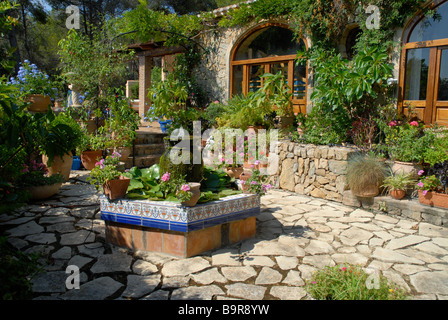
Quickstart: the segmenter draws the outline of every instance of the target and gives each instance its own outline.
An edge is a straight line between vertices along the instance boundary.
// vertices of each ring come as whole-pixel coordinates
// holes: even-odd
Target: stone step
[[[162,143],[155,143],[153,144],[139,144],[134,146],[134,154],[132,155],[138,156],[147,155],[162,154],[165,150],[165,145]]]
[[[145,168],[150,167],[155,164],[159,163],[160,158],[163,154],[154,154],[152,155],[142,155],[133,157],[133,156],[129,157],[125,163],[125,168],[128,169],[134,166],[138,167],[139,168]]]
[[[137,131],[136,137],[134,141],[135,146],[136,145],[147,144],[162,144],[164,143],[164,139],[167,135],[163,133],[147,132],[143,132]]]

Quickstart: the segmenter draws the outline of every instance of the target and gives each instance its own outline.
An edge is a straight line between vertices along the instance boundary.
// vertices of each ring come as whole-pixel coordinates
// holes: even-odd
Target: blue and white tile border
[[[100,199],[101,218],[106,221],[110,221],[146,227],[156,228],[174,231],[188,232],[247,218],[256,215],[260,213],[260,196],[252,194],[240,194],[222,198],[219,200],[197,205],[193,207],[185,207],[176,202],[121,199],[110,201],[104,195]]]

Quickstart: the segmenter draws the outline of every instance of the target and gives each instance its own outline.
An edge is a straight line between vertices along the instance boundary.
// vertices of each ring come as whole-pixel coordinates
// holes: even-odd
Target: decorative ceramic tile
[[[179,203],[163,201],[148,201],[121,199],[111,202],[103,195],[100,200],[102,218],[106,220],[170,230],[183,231],[188,231],[197,230],[214,225],[220,224],[251,216],[258,214],[260,210],[260,199],[258,195],[244,194],[240,194],[223,198],[217,201],[210,202],[203,204],[199,204],[193,207],[183,207]]]

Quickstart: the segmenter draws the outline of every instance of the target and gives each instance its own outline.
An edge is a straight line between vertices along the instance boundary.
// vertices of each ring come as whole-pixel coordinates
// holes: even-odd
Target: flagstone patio
[[[34,296],[36,300],[57,299],[69,300],[82,299],[94,300],[115,299],[169,300],[197,299],[202,300],[219,299],[256,299],[305,300],[311,298],[304,289],[305,282],[313,272],[328,265],[347,263],[358,264],[372,272],[380,272],[392,281],[408,290],[412,295],[411,299],[448,299],[448,228],[403,217],[379,214],[327,200],[320,200],[286,191],[272,190],[261,199],[261,212],[257,217],[257,231],[255,237],[229,246],[184,259],[162,254],[139,251],[133,252],[109,245],[105,240],[105,222],[100,218],[99,195],[93,187],[85,183],[85,171],[72,172],[71,180],[51,200],[34,203],[22,208],[12,215],[0,215],[1,227],[7,231],[9,242],[26,253],[42,252],[46,272],[38,275],[33,281]],[[76,265],[80,270],[80,289],[67,289],[66,281],[70,274],[65,271],[68,265]]]

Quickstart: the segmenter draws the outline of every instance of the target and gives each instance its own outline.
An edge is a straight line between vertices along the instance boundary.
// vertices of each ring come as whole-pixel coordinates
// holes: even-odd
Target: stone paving
[[[261,214],[257,218],[257,234],[255,238],[192,258],[182,259],[148,252],[131,252],[108,245],[105,241],[104,223],[100,218],[96,189],[85,183],[85,172],[80,171],[72,175],[70,182],[65,184],[57,195],[43,203],[34,203],[18,210],[14,214],[0,216],[1,229],[6,229],[10,243],[26,253],[39,252],[45,265],[45,271],[33,279],[33,292],[36,300],[53,299],[73,300],[77,299],[100,300],[108,299],[177,300],[243,299],[254,300],[307,300],[311,298],[304,289],[305,282],[313,272],[328,265],[348,263],[361,265],[370,272],[380,272],[392,281],[411,292],[411,299],[448,300],[448,228],[348,207],[335,202],[319,200],[289,192],[273,190],[263,197]],[[75,264],[80,270],[80,289],[67,289],[66,281],[70,274],[65,268]]]

